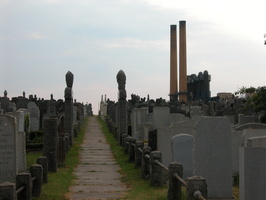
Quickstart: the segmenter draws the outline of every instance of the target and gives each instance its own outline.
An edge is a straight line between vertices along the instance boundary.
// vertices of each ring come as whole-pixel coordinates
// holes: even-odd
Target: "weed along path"
[[[80,152],[80,163],[75,170],[74,174],[76,178],[73,184],[70,188],[70,193],[66,195],[69,200],[81,200],[116,199],[123,199],[128,189],[126,187],[121,181],[121,175],[119,172],[119,167],[114,158],[111,149],[110,151],[110,146],[107,142],[101,130],[101,125],[100,125],[96,116],[92,116],[88,121],[88,125]]]

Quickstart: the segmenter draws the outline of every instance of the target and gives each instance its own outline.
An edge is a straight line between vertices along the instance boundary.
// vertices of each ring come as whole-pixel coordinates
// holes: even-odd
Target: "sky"
[[[211,76],[210,88],[212,97],[219,92],[234,92],[243,87],[257,87],[266,85],[266,47],[264,43],[266,31],[266,1],[262,0],[249,1],[245,0],[225,0],[221,1],[211,0],[103,0],[0,0],[0,97],[7,90],[9,98],[19,96],[25,91],[27,97],[31,94],[49,100],[52,93],[55,100],[64,98],[64,91],[66,86],[65,75],[70,70],[74,75],[73,96],[78,102],[91,103],[95,114],[97,113],[102,94],[112,100],[117,102],[118,85],[115,77],[120,69],[126,73],[126,87],[128,100],[133,93],[145,98],[149,93],[150,99],[163,98],[169,101],[170,79],[170,24],[179,25],[179,21],[186,20],[187,46],[187,75],[196,74],[207,70]]]

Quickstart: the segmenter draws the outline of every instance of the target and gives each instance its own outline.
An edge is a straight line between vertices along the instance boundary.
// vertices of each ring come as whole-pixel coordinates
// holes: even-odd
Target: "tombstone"
[[[29,102],[27,107],[28,109],[30,124],[30,131],[38,131],[40,128],[40,111],[35,102],[31,101],[32,102]]]
[[[237,131],[243,131],[245,129],[266,129],[266,124],[253,122],[254,123],[248,123],[240,125],[238,124],[232,127]]]
[[[252,137],[257,137],[266,136],[266,129],[246,129],[243,131],[242,146],[247,147],[247,140]]]
[[[236,131],[232,130],[232,175],[234,175],[232,176],[239,175],[239,149],[242,145],[242,141],[243,133],[242,131]]]
[[[162,161],[164,165],[168,166],[172,161],[172,153],[170,143],[171,145],[172,138],[176,135],[183,133],[191,135],[195,134],[194,133],[195,125],[195,121],[193,120],[187,119],[189,120],[179,122],[177,123],[172,123],[171,126],[163,128],[158,128],[157,131],[157,146],[158,150],[162,152]]]
[[[238,117],[238,124],[240,125],[248,123],[257,122],[258,122],[258,118],[254,116],[248,116],[243,114],[239,114]]]
[[[151,147],[152,152],[153,151],[156,151],[157,149],[157,129],[153,129],[155,130],[149,131],[149,133],[148,146]]]
[[[18,110],[17,112],[9,113],[11,115],[15,117],[17,126],[17,141],[16,145],[17,153],[17,161],[18,173],[23,172],[25,172],[27,167],[26,158],[26,134],[24,131],[25,112],[22,110]]]
[[[213,198],[232,198],[232,144],[230,124],[228,118],[224,117],[202,117],[196,127],[194,149],[194,175],[199,175],[205,178],[207,182],[208,186],[208,197]]]
[[[183,179],[193,176],[193,166],[192,162],[193,148],[194,137],[192,135],[186,134],[177,134],[179,135],[175,135],[172,139],[171,145],[172,155],[172,162],[176,161],[177,162],[182,164],[183,168]]]
[[[117,116],[117,120],[118,118],[117,125],[117,140],[119,145],[122,145],[122,135],[127,135],[128,133],[128,126],[127,107],[127,102],[126,98],[127,96],[125,88],[126,82],[126,76],[122,69],[117,74],[116,79],[117,77],[118,89],[118,97]]]
[[[53,98],[53,96],[51,93],[51,98],[48,103],[48,107],[47,112],[48,116],[51,117],[57,116],[56,111],[56,102]]]
[[[147,109],[147,107],[143,107],[141,108],[134,108],[131,113],[131,121],[132,133],[132,137],[136,138],[138,140],[139,129],[139,125],[142,123],[147,122],[148,107]]]
[[[170,116],[170,123],[174,123],[186,120],[187,119],[188,119],[185,115],[178,113],[171,113]]]
[[[247,139],[247,147],[266,147],[266,136],[262,136],[258,137],[251,137]]]
[[[72,88],[74,76],[70,71],[68,71],[65,77],[66,77],[66,82],[67,86],[65,89],[65,115],[64,119],[65,133],[68,133],[70,136],[70,144],[71,146],[74,142],[74,138],[73,121],[73,103]]]
[[[265,187],[266,183],[266,164],[265,166],[266,160],[266,148],[264,147],[255,147],[257,148],[249,147],[244,147],[240,148],[240,162],[239,185],[239,189],[240,199],[242,200],[261,199],[265,199],[266,193]]]
[[[17,107],[15,103],[14,102],[10,102],[9,105],[9,112],[15,112],[17,109]]]
[[[16,176],[18,172],[17,163],[17,152],[16,148],[17,138],[17,128],[16,121],[14,117],[9,115],[2,115],[1,113],[0,118],[0,184],[6,182],[10,182],[15,183],[16,179]]]
[[[49,118],[44,120],[44,130],[43,135],[44,133],[43,146],[43,156],[47,157],[48,163],[48,171],[53,172],[57,172],[57,167],[58,141],[58,132],[57,128],[58,122],[57,118]]]
[[[139,124],[138,133],[138,138],[135,139],[138,141],[143,141],[147,142],[149,138],[149,130],[150,132],[153,128],[153,125],[152,124],[148,122],[144,122],[144,123]]]
[[[170,108],[168,107],[154,107],[153,110],[153,119],[152,123],[154,128],[156,129],[158,128],[162,128],[169,127],[170,125]]]
[[[9,112],[9,103],[10,101],[8,97],[7,96],[7,92],[5,89],[4,93],[4,97],[1,98],[1,109],[5,110],[3,111],[5,112]]]

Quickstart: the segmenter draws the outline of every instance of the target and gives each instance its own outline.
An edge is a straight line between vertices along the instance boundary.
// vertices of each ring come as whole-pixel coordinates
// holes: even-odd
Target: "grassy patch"
[[[83,140],[85,134],[88,118],[86,118],[81,128],[81,130],[77,138],[75,138],[74,144],[71,148],[67,154],[65,167],[63,168],[58,168],[58,171],[55,173],[49,173],[48,176],[48,182],[47,184],[43,184],[42,189],[41,196],[39,197],[33,197],[33,200],[63,200],[65,199],[65,195],[68,191],[68,189],[72,182],[75,177],[72,173],[74,169],[79,163],[79,151],[81,148],[80,146]],[[42,153],[27,153],[27,162],[30,166],[31,164],[36,163],[36,158]]]

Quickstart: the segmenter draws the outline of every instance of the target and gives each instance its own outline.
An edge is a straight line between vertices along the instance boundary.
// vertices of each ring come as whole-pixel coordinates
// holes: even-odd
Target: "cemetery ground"
[[[107,126],[105,122],[98,116],[98,120],[102,128],[102,131],[106,138],[107,142],[108,142],[116,160],[119,165],[121,169],[119,171],[122,175],[122,179],[123,183],[127,185],[130,190],[126,193],[124,197],[118,199],[139,199],[152,200],[156,199],[160,200],[167,199],[167,192],[168,188],[166,185],[158,187],[150,186],[150,181],[141,179],[141,169],[139,168],[135,169],[134,164],[128,161],[128,157],[126,156],[122,147],[117,144],[117,141],[109,131]],[[76,178],[73,174],[75,167],[80,163],[79,158],[79,152],[81,149],[80,145],[82,144],[84,137],[87,128],[88,122],[93,117],[88,117],[85,121],[78,136],[75,140],[74,144],[71,148],[67,155],[65,167],[58,168],[57,173],[48,173],[48,184],[44,184],[42,188],[42,192],[40,197],[34,197],[33,200],[66,200],[66,194],[69,193],[69,186],[73,184],[73,180]],[[42,152],[28,152],[27,155],[27,167],[36,162],[36,158],[40,156]],[[239,199],[238,190],[238,185],[233,190],[234,199]],[[185,188],[182,188],[182,200],[185,200]]]

